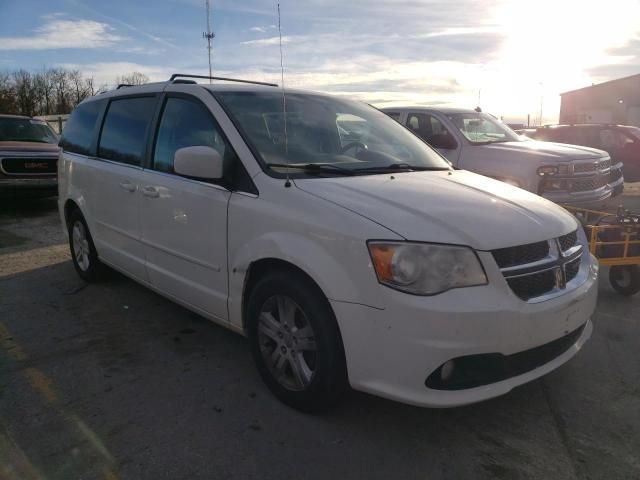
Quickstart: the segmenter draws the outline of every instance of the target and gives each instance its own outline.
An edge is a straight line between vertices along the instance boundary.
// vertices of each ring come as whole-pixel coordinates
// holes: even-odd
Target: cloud
[[[249,31],[253,32],[264,33],[271,29],[276,29],[277,27],[276,25],[270,24],[272,25],[262,26],[256,26],[249,28]]]
[[[114,29],[108,24],[89,20],[62,20],[53,18],[34,31],[34,35],[22,37],[0,37],[0,50],[43,50],[77,48],[102,48],[111,46],[125,39],[112,33]]]
[[[252,40],[240,42],[241,45],[264,46],[275,45],[279,44],[280,39],[277,35],[276,37],[264,38],[262,39]],[[282,36],[282,44],[289,43],[296,39],[300,39],[303,37],[286,36]]]

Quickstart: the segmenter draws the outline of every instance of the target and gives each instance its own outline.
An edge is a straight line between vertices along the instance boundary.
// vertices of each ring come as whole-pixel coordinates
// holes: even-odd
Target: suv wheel
[[[71,213],[68,224],[68,232],[70,248],[73,263],[77,272],[84,281],[91,282],[98,281],[103,273],[104,268],[103,264],[99,261],[93,241],[86,223],[80,211],[76,209]]]
[[[253,356],[259,372],[270,390],[284,403],[296,409],[306,412],[316,412],[326,410],[336,404],[346,389],[347,383],[346,363],[341,338],[335,317],[327,300],[314,283],[296,272],[282,271],[269,274],[260,279],[251,291],[247,308],[249,337]]]

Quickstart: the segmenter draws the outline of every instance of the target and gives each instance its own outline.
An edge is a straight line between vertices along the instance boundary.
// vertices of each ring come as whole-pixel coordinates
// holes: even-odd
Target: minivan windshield
[[[522,141],[523,139],[514,132],[507,126],[500,122],[490,115],[478,112],[469,112],[467,113],[456,113],[447,115],[448,117],[468,140],[473,144],[484,144],[514,141]]]
[[[18,141],[27,142],[50,143],[57,143],[58,139],[53,131],[45,121],[25,118],[0,117],[0,141]]]
[[[329,96],[303,93],[287,93],[285,98],[286,106],[286,125],[282,91],[269,92],[221,91],[214,93],[259,156],[266,167],[277,173],[290,173],[306,175],[330,175],[337,176],[418,170],[448,170],[452,168],[448,162],[421,140],[385,114],[368,105]]]

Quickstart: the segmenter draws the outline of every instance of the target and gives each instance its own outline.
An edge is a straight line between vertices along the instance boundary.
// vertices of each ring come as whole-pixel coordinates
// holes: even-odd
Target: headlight
[[[542,166],[537,169],[537,174],[540,176],[550,176],[554,175],[558,173],[558,167],[556,166]]]
[[[453,288],[483,285],[487,284],[487,278],[478,258],[472,249],[465,247],[434,244],[399,242],[382,242],[377,241],[367,243],[374,268],[379,282],[392,288],[416,295],[434,295]]]

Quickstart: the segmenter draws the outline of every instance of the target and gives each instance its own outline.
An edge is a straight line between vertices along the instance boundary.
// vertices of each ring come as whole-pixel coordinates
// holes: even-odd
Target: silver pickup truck
[[[474,110],[454,108],[404,107],[381,109],[387,114],[404,125],[435,148],[456,167],[501,180],[542,196],[554,202],[581,205],[595,203],[619,194],[623,189],[622,163],[613,165],[608,154],[602,150],[572,145],[535,141],[518,135],[491,115]]]

